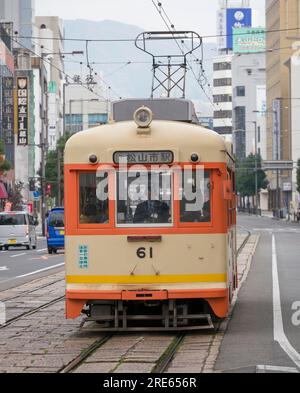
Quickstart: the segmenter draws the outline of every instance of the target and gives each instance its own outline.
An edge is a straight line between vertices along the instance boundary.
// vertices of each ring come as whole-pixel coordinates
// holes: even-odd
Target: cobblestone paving
[[[58,372],[64,368],[104,335],[98,332],[79,331],[80,319],[73,321],[65,320],[65,307],[64,300],[60,300],[50,306],[46,304],[64,295],[64,273],[61,272],[0,293],[0,300],[5,302],[7,309],[7,319],[19,318],[8,325],[0,328],[0,373],[53,373]],[[110,339],[83,362],[74,372],[79,373],[92,372],[105,373],[121,373],[150,372],[172,342],[174,335],[170,334],[126,334],[114,336]],[[213,368],[226,327],[225,323],[218,334],[205,333],[191,333],[186,336],[167,372],[184,373],[199,372],[212,372]],[[256,246],[257,237],[251,236],[239,257],[239,275],[241,279],[247,272],[251,258]],[[238,244],[242,244],[247,237],[247,233],[240,233],[238,237]],[[31,314],[36,308],[45,305],[45,307]]]

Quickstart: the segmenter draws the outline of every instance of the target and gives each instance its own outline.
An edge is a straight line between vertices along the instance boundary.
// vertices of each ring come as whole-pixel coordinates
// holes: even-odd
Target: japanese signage
[[[235,54],[251,53],[264,52],[266,49],[266,30],[263,28],[234,28],[233,31],[234,36],[233,37],[233,50]]]
[[[273,102],[273,158],[274,162],[275,160],[277,161],[281,159],[281,100],[277,99],[276,98]]]
[[[226,34],[227,34],[226,29],[226,10],[224,9],[220,10],[219,10],[217,14],[217,24],[218,44],[218,48],[221,49],[226,49],[226,43],[227,39]]]
[[[14,145],[14,108],[13,85],[13,77],[3,77],[2,82],[2,92],[3,112],[2,119],[3,131],[4,143],[7,145]]]
[[[233,47],[233,28],[251,27],[252,25],[252,9],[248,8],[228,8],[227,11],[227,49],[232,49]]]
[[[28,118],[28,77],[18,77],[17,80],[17,116],[18,120],[17,129],[18,139],[17,143],[20,145],[27,146],[28,144],[29,119]]]
[[[117,164],[123,163],[132,164],[169,164],[173,163],[174,159],[173,152],[169,151],[143,151],[139,152],[116,152],[114,155],[114,162]]]

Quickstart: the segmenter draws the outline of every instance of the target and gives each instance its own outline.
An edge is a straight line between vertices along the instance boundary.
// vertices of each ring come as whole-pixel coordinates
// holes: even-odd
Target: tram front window
[[[97,188],[100,182],[103,181],[103,178],[98,178],[95,173],[89,174],[84,173],[79,175],[79,213],[80,215],[79,220],[80,224],[109,224],[109,202],[107,198],[99,198],[99,189],[97,193]],[[105,174],[104,179],[107,179],[108,174]],[[107,194],[107,185],[104,190]]]
[[[210,182],[211,175],[211,171],[206,171],[198,177],[195,171],[189,174],[191,175],[183,174],[181,208],[180,215],[182,223],[207,223],[211,222],[211,180]]]
[[[172,176],[169,172],[163,173],[142,173],[142,172],[131,174],[119,172],[117,178],[117,224],[128,226],[172,226]]]

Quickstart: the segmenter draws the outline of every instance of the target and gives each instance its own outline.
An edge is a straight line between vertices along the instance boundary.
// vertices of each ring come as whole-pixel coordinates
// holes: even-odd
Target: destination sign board
[[[128,152],[118,152],[114,153],[114,163],[117,164],[125,163],[130,164],[172,164],[174,161],[174,156],[173,152],[169,151],[132,151]]]
[[[17,124],[18,136],[18,145],[22,145],[24,146],[28,145],[28,134],[29,128],[28,130],[29,125],[28,112],[28,77],[18,77],[17,80],[17,116],[18,120]]]

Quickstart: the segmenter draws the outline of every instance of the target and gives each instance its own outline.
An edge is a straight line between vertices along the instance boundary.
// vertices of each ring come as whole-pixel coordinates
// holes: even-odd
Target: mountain
[[[140,27],[129,25],[114,21],[106,20],[97,22],[86,20],[64,20],[65,38],[77,38],[83,40],[123,39],[123,42],[88,42],[88,51],[89,61],[92,65],[93,71],[101,75],[106,83],[106,87],[111,86],[112,92],[111,96],[113,100],[121,97],[149,97],[151,92],[152,76],[152,58],[148,55],[137,49],[132,41],[125,41],[133,39],[145,30]],[[84,57],[73,57],[67,56],[65,60],[66,71],[71,74],[87,75],[88,71],[87,66],[86,47],[87,43],[84,41],[72,41],[65,41],[65,52],[77,51],[81,50],[85,52]],[[187,78],[186,97],[194,100],[198,111],[205,115],[211,114],[213,110],[211,105],[198,84],[194,75],[189,70]],[[211,83],[212,77],[212,59],[215,55],[216,51],[216,45],[212,43],[204,44],[204,61],[203,63],[209,83]],[[200,67],[194,59],[201,58],[201,54],[199,50],[194,57],[189,57],[189,63],[193,68],[198,77]],[[207,94],[211,96],[211,89],[206,85]],[[78,64],[83,61],[83,65]]]

